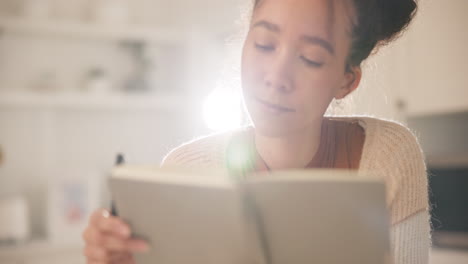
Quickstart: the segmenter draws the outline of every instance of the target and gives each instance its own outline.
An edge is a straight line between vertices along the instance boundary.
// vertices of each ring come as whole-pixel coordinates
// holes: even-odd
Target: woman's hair
[[[352,39],[352,43],[348,60],[349,66],[359,66],[371,53],[377,47],[382,46],[387,44],[399,36],[407,27],[413,18],[417,10],[417,3],[413,0],[352,0],[354,4],[356,12],[356,22],[353,26]]]
[[[407,27],[415,15],[417,8],[417,4],[415,0],[350,0],[354,4],[355,16],[352,27],[352,41],[346,67],[360,66],[363,61],[368,58],[374,49],[387,44],[399,36]],[[254,0],[254,9],[262,1],[260,0]]]

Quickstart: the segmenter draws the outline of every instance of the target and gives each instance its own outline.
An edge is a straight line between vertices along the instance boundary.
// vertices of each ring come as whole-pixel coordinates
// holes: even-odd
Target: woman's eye
[[[274,50],[274,46],[272,45],[263,45],[256,43],[255,42],[255,47],[260,50],[263,51],[270,51]]]
[[[314,67],[318,68],[322,66],[323,64],[322,62],[318,62],[311,60],[310,60],[303,56],[301,56],[301,58],[307,66]]]

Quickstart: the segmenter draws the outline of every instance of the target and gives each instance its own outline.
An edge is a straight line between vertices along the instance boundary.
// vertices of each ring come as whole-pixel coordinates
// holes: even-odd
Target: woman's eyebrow
[[[328,51],[331,55],[334,55],[336,53],[332,44],[326,40],[322,38],[314,36],[303,35],[301,38],[301,40],[307,43],[312,44],[318,45],[322,47]]]
[[[300,37],[302,41],[311,44],[318,45],[322,47],[327,50],[330,54],[334,55],[335,51],[333,45],[328,41],[320,37],[307,35],[304,35]],[[255,22],[252,27],[252,28],[261,27],[273,32],[278,33],[281,31],[280,26],[271,22],[265,20],[261,20],[256,22]]]
[[[276,24],[269,22],[265,20],[261,20],[253,24],[252,28],[260,27],[264,27],[266,29],[277,33],[280,32],[280,27]]]

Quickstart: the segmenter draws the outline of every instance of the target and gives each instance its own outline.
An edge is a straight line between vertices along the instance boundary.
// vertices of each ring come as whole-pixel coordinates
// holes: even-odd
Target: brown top
[[[359,125],[357,121],[351,122],[342,121],[324,118],[322,124],[320,145],[317,152],[306,168],[324,168],[359,169],[359,165],[365,138],[365,133],[363,128]],[[260,155],[256,151],[255,156],[255,171],[265,171],[270,170],[262,159]]]

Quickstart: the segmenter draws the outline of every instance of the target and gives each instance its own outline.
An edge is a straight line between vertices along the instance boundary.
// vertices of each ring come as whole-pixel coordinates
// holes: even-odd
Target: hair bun
[[[408,26],[416,12],[417,8],[417,3],[413,0],[374,0],[376,1],[379,12],[382,16],[380,27],[380,37],[379,42],[388,42],[399,36],[402,31]]]
[[[356,19],[353,31],[353,41],[349,59],[350,65],[358,65],[369,56],[376,46],[380,46],[385,45],[399,36],[409,24],[413,18],[417,10],[417,2],[414,0],[353,0],[356,12]]]

